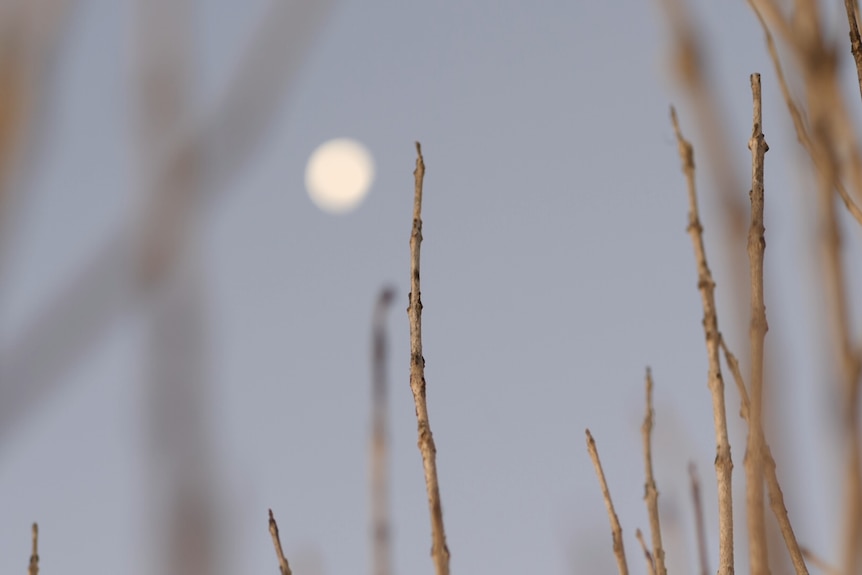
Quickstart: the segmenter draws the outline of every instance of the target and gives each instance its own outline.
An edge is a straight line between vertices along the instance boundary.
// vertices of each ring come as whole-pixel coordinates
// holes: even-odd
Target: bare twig
[[[801,548],[804,558],[815,567],[824,573],[824,575],[841,575],[841,572],[836,568],[832,566],[819,556],[809,549],[805,547]]]
[[[269,529],[273,542],[279,565],[281,575],[293,575],[288,562],[284,554],[279,535],[278,527],[271,509],[269,509]]]
[[[728,434],[723,380],[721,371],[719,353],[720,336],[714,294],[715,284],[708,266],[702,234],[702,227],[699,217],[696,192],[694,154],[692,146],[682,135],[675,110],[671,107],[671,119],[677,139],[682,166],[687,182],[689,205],[689,218],[688,231],[693,244],[698,271],[698,288],[701,294],[704,313],[703,322],[709,368],[708,383],[712,398],[716,446],[715,466],[717,479],[719,518],[719,575],[732,575],[734,571],[732,487],[732,459]]]
[[[409,318],[411,350],[410,373],[410,385],[414,398],[418,427],[418,446],[422,457],[431,519],[432,537],[432,557],[434,561],[437,575],[448,575],[450,554],[446,542],[436,464],[436,450],[429,421],[426,400],[426,383],[424,375],[424,358],[422,350],[421,317],[422,308],[420,286],[420,246],[422,239],[422,228],[421,211],[425,166],[420,143],[416,141],[417,159],[414,173],[415,185],[412,232],[410,238],[411,265],[410,274],[411,291],[409,297],[408,314]]]
[[[627,575],[628,571],[622,535],[622,529],[617,516],[615,512],[610,493],[600,461],[595,442],[588,428],[586,431],[587,448],[597,474],[611,525],[613,542],[613,548],[617,563],[620,575]]]
[[[653,547],[654,567],[656,575],[666,575],[665,554],[663,549],[658,504],[659,495],[654,478],[653,471],[651,445],[651,435],[654,424],[654,413],[652,401],[653,382],[650,368],[646,369],[646,413],[642,427],[642,432],[644,451],[646,480],[644,497],[647,503],[651,536]]]
[[[656,566],[653,557],[648,548],[646,544],[642,533],[640,529],[636,529],[636,533],[635,534],[638,541],[644,554],[647,567],[648,575],[656,575]]]
[[[32,523],[32,548],[29,562],[28,575],[38,575],[39,571],[38,537],[38,523]]]
[[[772,511],[777,520],[781,533],[797,575],[807,575],[808,571],[804,561],[803,555],[791,525],[777,475],[775,462],[765,438],[762,447],[763,471]],[[733,375],[740,393],[741,401],[740,413],[745,421],[749,423],[749,415],[751,408],[749,397],[736,359],[722,340],[726,359]]]
[[[749,413],[749,428],[747,446],[744,462],[746,478],[746,499],[750,568],[752,575],[767,575],[770,571],[768,562],[763,482],[763,448],[764,444],[762,419],[763,403],[763,373],[765,336],[768,329],[765,311],[763,281],[763,267],[765,247],[764,208],[764,159],[768,148],[762,129],[761,85],[759,74],[752,74],[750,78],[753,100],[753,131],[748,145],[752,155],[752,175],[750,196],[751,208],[751,218],[748,236],[748,252],[750,268],[751,302],[751,317],[749,333],[751,352],[751,401]]]
[[[374,313],[373,323],[372,378],[372,425],[371,448],[371,492],[373,555],[373,574],[378,575],[389,575],[391,571],[390,528],[388,492],[388,412],[386,366],[386,358],[387,348],[385,322],[388,308],[394,298],[393,288],[384,288],[381,292]]]
[[[857,0],[845,0],[844,4],[846,9],[849,27],[849,36],[851,44],[851,50],[857,70],[857,74],[860,91],[862,95],[862,37],[860,37],[859,24],[859,10]]]
[[[695,464],[690,462],[689,467],[689,472],[691,484],[691,490],[695,515],[695,524],[697,539],[699,566],[699,575],[708,575],[710,570],[709,566],[706,535],[702,502],[701,498],[700,485]]]

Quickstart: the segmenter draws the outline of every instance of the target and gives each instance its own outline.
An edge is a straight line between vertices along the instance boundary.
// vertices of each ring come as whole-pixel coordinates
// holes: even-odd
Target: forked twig
[[[654,413],[652,400],[653,382],[650,368],[646,370],[646,413],[642,427],[642,433],[644,449],[645,469],[646,480],[644,497],[647,503],[650,526],[651,537],[653,544],[653,554],[654,560],[650,562],[656,575],[666,575],[665,554],[663,549],[659,514],[658,503],[659,493],[654,479],[653,470],[651,444],[651,436],[654,423]]]
[[[279,565],[281,575],[292,575],[292,573],[287,560],[284,554],[280,540],[278,527],[271,509],[269,509],[269,529],[273,542]]]
[[[764,160],[768,147],[762,129],[762,106],[760,74],[752,74],[750,78],[753,101],[753,130],[748,146],[752,154],[752,175],[750,196],[751,217],[748,235],[748,248],[751,294],[751,316],[749,333],[751,354],[750,402],[747,446],[744,462],[746,481],[746,500],[750,570],[753,575],[767,575],[769,571],[766,531],[763,478],[764,431],[762,426],[764,349],[765,336],[768,329],[764,301],[763,272],[765,247],[764,206]]]
[[[628,571],[622,535],[622,529],[615,511],[612,501],[610,493],[600,461],[595,442],[588,428],[586,431],[587,447],[590,456],[596,471],[607,510],[612,530],[613,548],[617,563],[618,569],[620,575],[627,575]]]
[[[424,375],[424,358],[422,350],[421,316],[422,308],[420,286],[420,247],[422,239],[422,228],[421,211],[425,166],[420,143],[416,141],[417,159],[414,173],[415,183],[413,221],[410,243],[411,260],[410,265],[410,280],[411,290],[409,297],[408,313],[410,328],[411,358],[410,363],[410,384],[415,404],[418,428],[418,446],[422,457],[431,519],[432,539],[432,557],[434,561],[437,575],[448,575],[450,554],[446,542],[436,464],[436,451],[428,416],[426,397],[426,383]]]
[[[719,518],[719,575],[732,575],[734,570],[732,487],[732,459],[728,434],[723,380],[720,366],[719,347],[721,338],[719,330],[714,293],[715,285],[707,261],[698,209],[695,180],[694,148],[681,134],[675,109],[671,107],[671,119],[676,136],[683,171],[686,177],[689,203],[689,223],[687,228],[693,244],[698,271],[698,288],[701,295],[704,312],[703,322],[709,368],[708,375],[708,385],[712,398],[716,448],[715,466],[717,479]]]

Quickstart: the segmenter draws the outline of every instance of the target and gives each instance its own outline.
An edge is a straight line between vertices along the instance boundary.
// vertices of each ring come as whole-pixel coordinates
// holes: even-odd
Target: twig
[[[602,493],[607,510],[612,530],[613,548],[617,563],[618,569],[620,575],[627,575],[628,571],[622,535],[622,529],[617,516],[615,512],[610,493],[600,461],[595,442],[588,428],[586,431],[587,448],[599,480]]]
[[[807,575],[808,571],[804,560],[802,551],[794,534],[777,476],[776,465],[768,445],[764,439],[762,456],[763,460],[763,471],[772,511],[777,521],[797,575]],[[740,414],[746,422],[749,422],[749,414],[751,410],[749,397],[736,359],[722,340],[725,356],[739,390],[741,399],[741,405]]]
[[[700,575],[709,575],[709,566],[706,535],[702,502],[700,488],[700,483],[697,474],[695,463],[689,463],[689,472],[691,483],[691,488],[695,517],[695,522],[700,570]]]
[[[675,110],[671,107],[671,119],[677,139],[682,166],[687,182],[689,205],[689,218],[688,231],[693,244],[698,270],[698,288],[701,294],[704,313],[703,322],[709,368],[708,383],[712,398],[716,448],[715,468],[717,479],[719,518],[719,575],[734,575],[732,487],[732,459],[728,434],[723,380],[721,372],[719,353],[720,336],[714,295],[715,285],[707,262],[698,210],[695,181],[694,153],[691,144],[682,136]]]
[[[385,287],[381,292],[374,312],[373,325],[372,378],[373,382],[371,451],[370,455],[373,556],[373,574],[378,575],[389,575],[391,571],[390,528],[388,492],[388,444],[387,415],[388,411],[386,369],[386,356],[387,348],[385,322],[387,309],[394,298],[394,289]]]
[[[271,509],[269,509],[269,529],[273,542],[279,565],[281,575],[292,575],[292,573],[287,560],[284,555],[279,535],[278,527]]]
[[[807,548],[802,547],[802,553],[806,560],[826,575],[841,575],[841,572],[836,568],[827,563],[826,561]]]
[[[656,575],[666,575],[665,554],[663,549],[658,504],[659,494],[654,480],[651,447],[651,435],[654,424],[654,413],[652,400],[653,382],[650,368],[646,370],[646,413],[642,427],[642,432],[644,449],[645,469],[646,480],[645,485],[645,497],[649,516],[651,537],[653,545],[654,568]]]
[[[29,562],[28,575],[38,575],[39,571],[38,537],[38,524],[34,522],[32,525],[32,549]]]
[[[643,537],[642,531],[638,528],[635,533],[636,537],[640,544],[646,560],[648,575],[656,575],[656,566],[653,557],[648,548]]]
[[[851,52],[853,56],[857,71],[858,82],[860,89],[860,94],[862,94],[862,37],[860,37],[859,24],[859,10],[857,0],[845,0],[844,4],[846,9],[849,27],[849,34],[851,45]]]
[[[751,354],[751,398],[747,447],[744,462],[746,478],[746,499],[750,568],[752,575],[765,575],[769,573],[766,531],[763,477],[764,430],[762,426],[764,342],[768,326],[765,312],[763,278],[765,244],[764,209],[764,164],[765,154],[769,149],[762,130],[762,114],[760,74],[752,74],[750,78],[753,101],[753,131],[748,146],[752,154],[752,175],[750,196],[751,208],[751,217],[748,235],[748,252],[750,268],[751,302],[751,318],[749,331]]]
[[[422,308],[420,286],[420,246],[422,239],[422,228],[421,211],[425,166],[420,143],[416,141],[417,159],[414,173],[415,185],[412,232],[410,238],[411,266],[410,272],[411,290],[409,297],[408,313],[410,328],[411,355],[410,368],[410,385],[414,398],[418,427],[418,446],[422,456],[431,521],[432,537],[432,557],[434,561],[437,575],[448,575],[450,554],[446,542],[436,465],[436,451],[428,416],[426,398],[426,383],[424,375],[424,357],[422,351],[421,326],[421,316]]]

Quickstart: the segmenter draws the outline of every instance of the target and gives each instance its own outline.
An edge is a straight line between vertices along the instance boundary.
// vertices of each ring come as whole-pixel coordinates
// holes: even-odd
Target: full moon
[[[328,141],[319,146],[310,156],[305,170],[305,182],[310,198],[322,210],[332,213],[346,213],[356,208],[368,192],[374,177],[374,163],[370,152],[359,142],[344,137]]]

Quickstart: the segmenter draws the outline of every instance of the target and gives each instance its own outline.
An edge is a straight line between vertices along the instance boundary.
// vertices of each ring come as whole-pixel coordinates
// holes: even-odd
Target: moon
[[[349,212],[356,208],[368,193],[374,178],[374,163],[371,153],[359,142],[345,137],[327,141],[314,150],[307,163],[305,174],[305,184],[311,199],[321,210],[335,214],[341,214]]]

